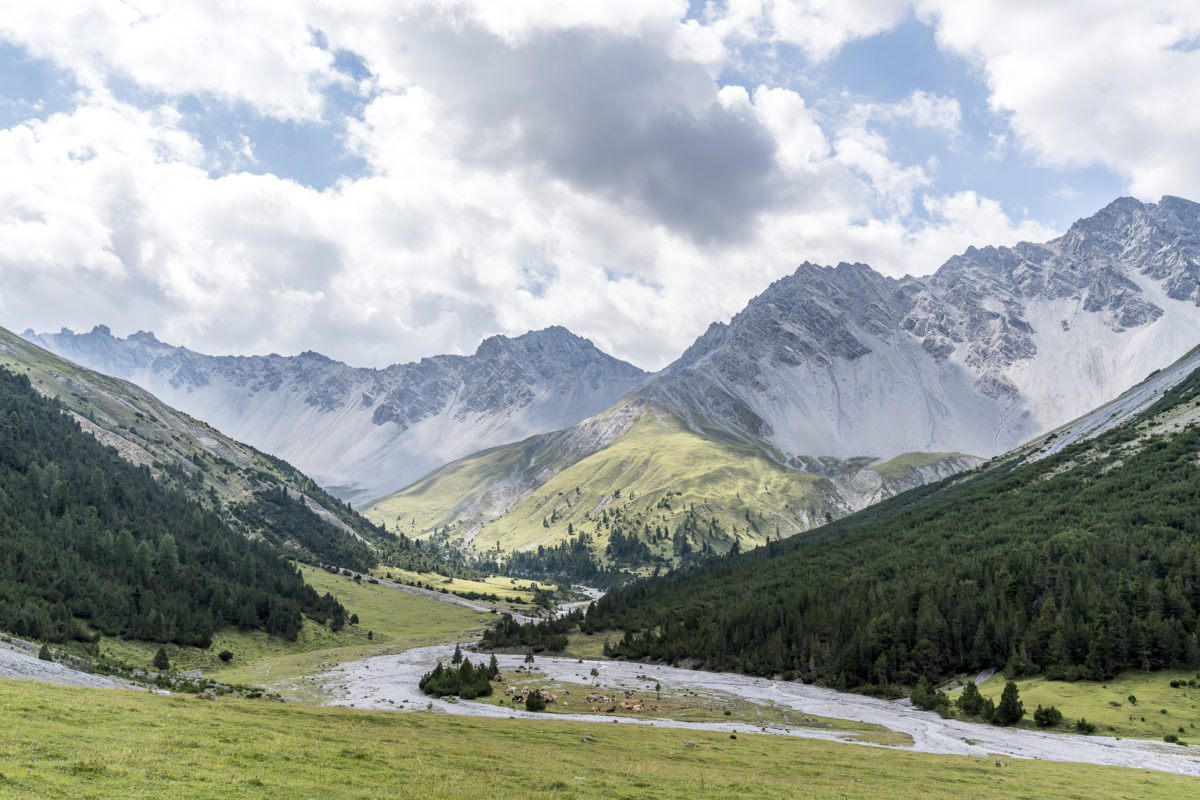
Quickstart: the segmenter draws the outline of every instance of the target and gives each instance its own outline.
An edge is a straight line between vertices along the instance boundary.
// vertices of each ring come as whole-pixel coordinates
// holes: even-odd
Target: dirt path
[[[737,674],[705,672],[636,663],[538,658],[534,667],[552,680],[591,683],[590,669],[597,668],[602,686],[647,686],[640,674],[670,690],[733,694],[754,702],[782,704],[806,714],[878,724],[912,736],[911,750],[928,753],[982,756],[992,755],[1120,766],[1200,776],[1200,750],[1151,741],[1047,733],[946,720],[933,713],[915,710],[909,705],[788,682],[759,679]],[[318,676],[335,704],[365,708],[407,710],[429,709],[467,716],[514,717],[512,710],[480,703],[435,701],[419,693],[418,679],[440,660],[448,663],[453,645],[423,648],[344,664],[334,671]],[[736,732],[773,734],[860,742],[850,734],[810,728],[778,726],[763,728],[743,723],[687,723],[663,719],[604,716],[605,722]],[[522,656],[498,655],[501,669],[509,673],[522,664]],[[555,714],[552,719],[596,721],[597,715]],[[518,714],[522,718],[545,721],[548,717]]]

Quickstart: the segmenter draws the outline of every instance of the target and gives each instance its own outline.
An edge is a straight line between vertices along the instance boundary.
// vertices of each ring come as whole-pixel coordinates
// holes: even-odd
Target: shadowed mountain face
[[[26,338],[84,366],[137,383],[172,405],[201,418],[228,434],[292,461],[344,498],[360,503],[408,483],[444,463],[486,447],[569,426],[608,407],[646,379],[642,370],[602,353],[589,342],[558,326],[514,338],[495,336],[484,341],[473,356],[440,356],[380,370],[354,368],[309,351],[298,356],[213,357],[163,343],[147,332],[115,339],[106,327],[99,326],[89,333],[24,334]]]

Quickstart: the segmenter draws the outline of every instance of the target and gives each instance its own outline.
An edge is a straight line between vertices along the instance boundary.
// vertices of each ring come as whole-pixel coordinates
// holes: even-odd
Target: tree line
[[[97,640],[100,634],[207,647],[216,629],[230,625],[295,639],[304,614],[320,622],[345,616],[345,609],[330,595],[319,596],[268,542],[250,540],[229,528],[214,510],[203,508],[182,491],[158,484],[146,466],[135,466],[82,430],[57,401],[38,396],[27,378],[0,369],[0,628],[21,636],[57,642]]]

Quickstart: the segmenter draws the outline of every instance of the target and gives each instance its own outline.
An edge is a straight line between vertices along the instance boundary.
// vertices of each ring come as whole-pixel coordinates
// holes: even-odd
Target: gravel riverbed
[[[947,720],[933,713],[916,710],[905,702],[889,701],[783,681],[630,662],[592,661],[539,657],[532,667],[552,681],[591,683],[590,669],[597,669],[601,687],[661,685],[666,690],[732,694],[752,702],[781,704],[806,714],[877,724],[912,737],[912,746],[896,747],[925,753],[1008,757],[1112,765],[1200,776],[1200,750],[1161,742],[1042,732]],[[454,646],[434,646],[350,662],[319,676],[335,705],[392,710],[434,710],[457,715],[525,718],[532,725],[562,719],[583,721],[651,725],[675,728],[795,736],[869,744],[849,733],[816,728],[775,725],[765,728],[737,722],[685,722],[645,716],[633,718],[591,714],[536,715],[478,702],[433,700],[419,692],[418,679],[440,660],[448,664]],[[501,670],[510,677],[523,661],[523,655],[497,655]]]

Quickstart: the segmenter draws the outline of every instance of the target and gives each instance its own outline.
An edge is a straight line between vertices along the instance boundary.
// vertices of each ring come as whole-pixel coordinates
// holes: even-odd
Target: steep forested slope
[[[301,560],[365,570],[382,559],[394,566],[423,571],[464,574],[460,557],[448,561],[428,546],[390,533],[362,517],[347,504],[329,494],[288,462],[252,448],[173,408],[133,384],[80,367],[0,328],[0,365],[27,376],[38,393],[57,399],[86,431],[117,450],[123,459],[147,467],[160,483],[174,487],[207,508],[217,511],[225,522],[248,537],[266,539],[288,555]]]
[[[249,539],[230,529],[217,514],[196,504],[182,491],[162,486],[145,466],[135,466],[89,435],[52,400],[40,397],[26,377],[0,369],[0,628],[22,636],[53,641],[93,639],[97,634],[207,646],[215,629],[230,624],[294,638],[305,614],[322,621],[345,612],[329,594],[321,598],[268,543]]]
[[[617,590],[596,603],[582,625],[586,630],[624,630],[613,650],[622,657],[691,661],[716,668],[799,677],[840,687],[912,682],[919,676],[1008,665],[1014,672],[1104,678],[1126,668],[1193,667],[1200,663],[1197,635],[1200,589],[1200,372],[1196,372],[1136,419],[1033,464],[1019,467],[1019,459],[911,492],[803,537]]]

